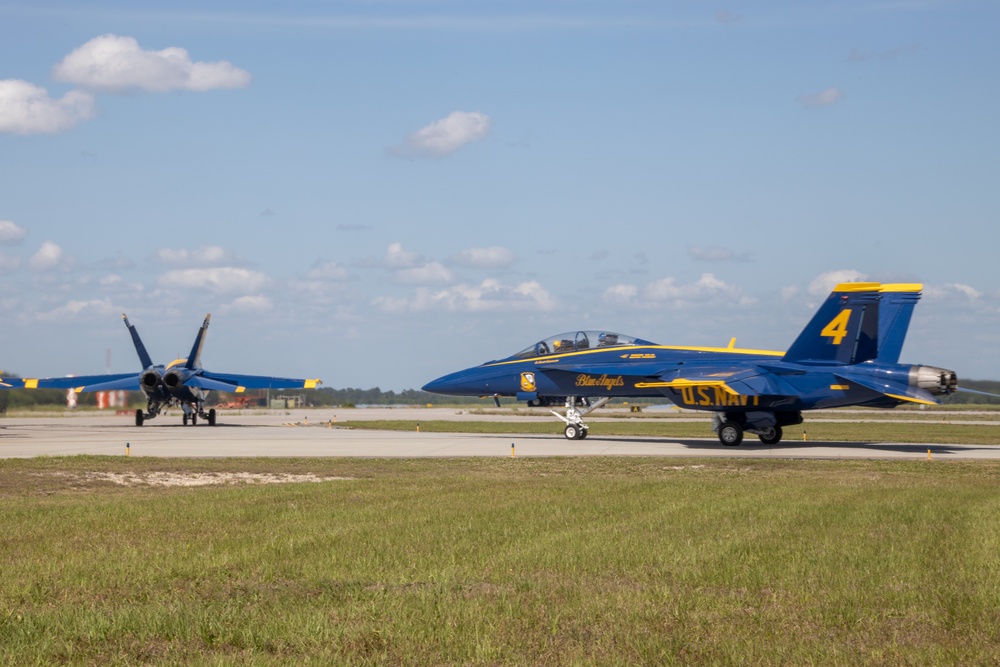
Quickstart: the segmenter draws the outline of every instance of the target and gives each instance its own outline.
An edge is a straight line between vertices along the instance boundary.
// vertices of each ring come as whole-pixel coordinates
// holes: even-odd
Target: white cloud
[[[830,106],[838,102],[844,96],[844,92],[834,86],[819,93],[800,95],[797,99],[805,108],[814,108]]]
[[[165,248],[157,250],[152,259],[158,264],[180,266],[192,266],[206,267],[231,265],[242,261],[237,255],[219,246],[208,246],[192,250],[184,249],[173,249]]]
[[[9,79],[0,81],[0,133],[29,134],[54,134],[71,129],[76,123],[91,118],[94,113],[94,97],[88,93],[80,91],[70,91],[58,99],[51,98],[47,90],[23,80]]]
[[[704,273],[697,282],[686,284],[679,283],[675,277],[665,277],[647,284],[642,290],[641,295],[638,287],[628,284],[619,284],[607,288],[603,294],[604,303],[659,308],[667,301],[674,307],[709,306],[729,305],[740,307],[750,306],[756,303],[756,299],[744,293],[740,287],[728,284],[711,273]]]
[[[402,145],[390,149],[390,153],[406,157],[441,157],[451,154],[469,143],[483,139],[488,135],[492,124],[491,118],[484,113],[456,111],[444,118],[437,120],[408,136]]]
[[[52,69],[53,78],[92,90],[108,92],[123,92],[136,89],[151,92],[163,92],[176,90],[203,91],[246,87],[251,81],[250,74],[226,61],[208,62],[193,62],[185,48],[171,47],[158,51],[143,50],[134,38],[108,34],[95,38],[74,50]]]
[[[963,297],[966,301],[970,302],[979,300],[983,295],[980,291],[968,285],[957,283],[949,283],[941,286],[925,286],[923,292],[927,297],[937,300],[953,300],[956,296]]]
[[[269,297],[262,295],[248,295],[239,297],[229,304],[223,306],[223,312],[264,313],[273,310],[273,302]]]
[[[853,270],[843,269],[823,273],[818,276],[811,282],[807,289],[810,296],[817,297],[824,297],[828,295],[836,285],[849,282],[865,282],[867,277],[866,274]]]
[[[524,311],[547,312],[554,310],[557,306],[555,298],[536,281],[530,281],[511,286],[504,285],[493,279],[488,279],[477,285],[460,284],[441,290],[435,291],[425,288],[419,288],[412,300],[387,297],[381,297],[375,300],[375,304],[385,312],[419,312],[440,310],[467,313]]]
[[[117,308],[107,299],[101,300],[72,300],[45,313],[40,313],[36,316],[39,321],[56,321],[75,318],[80,315],[97,315],[103,317],[117,313],[121,310]]]
[[[608,287],[604,292],[602,296],[603,301],[610,304],[620,304],[633,303],[638,293],[638,289],[635,285],[625,284],[619,284]]]
[[[0,220],[0,243],[16,243],[22,240],[26,236],[27,231],[13,222],[5,220]]]
[[[465,249],[451,257],[450,261],[454,264],[471,268],[488,269],[504,268],[513,264],[518,260],[514,252],[504,247],[495,246],[490,247]]]
[[[306,274],[309,279],[319,281],[343,281],[349,279],[349,271],[334,261],[327,261],[325,262],[317,262]]]
[[[395,275],[395,281],[402,284],[415,285],[425,285],[446,284],[452,282],[454,277],[450,270],[438,262],[431,262],[421,266],[398,270]]]
[[[162,275],[158,281],[161,286],[169,288],[188,289],[206,289],[216,293],[247,293],[256,292],[263,288],[270,280],[265,275],[259,272],[244,268],[226,267],[216,267],[212,268],[195,268],[170,271]]]
[[[392,269],[398,269],[411,268],[420,262],[420,255],[404,250],[401,243],[396,242],[390,245],[387,250],[384,260],[385,266]]]
[[[28,263],[30,268],[36,271],[48,271],[60,268],[68,268],[72,261],[57,244],[50,241],[45,241],[34,255],[30,258]]]

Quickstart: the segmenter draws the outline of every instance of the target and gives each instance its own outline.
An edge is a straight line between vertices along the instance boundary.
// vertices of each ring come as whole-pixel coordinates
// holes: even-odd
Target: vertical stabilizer
[[[887,363],[898,363],[905,338],[914,308],[921,296],[922,284],[882,284],[879,313],[878,360]]]
[[[844,283],[836,286],[830,295],[784,356],[784,361],[800,363],[835,364],[853,364],[874,359],[878,356],[879,306],[880,283]]]
[[[123,320],[129,331],[141,363],[143,369],[149,368],[154,365],[135,327],[128,321],[127,317],[124,313],[122,316]]]
[[[185,368],[190,369],[201,368],[200,356],[210,319],[210,314],[207,314],[197,335],[190,353],[185,364]]]

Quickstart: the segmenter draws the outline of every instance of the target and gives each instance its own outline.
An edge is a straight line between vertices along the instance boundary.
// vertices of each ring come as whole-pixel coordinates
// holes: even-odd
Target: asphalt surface
[[[0,458],[94,454],[169,457],[463,457],[592,456],[742,457],[765,458],[900,459],[928,459],[928,450],[932,459],[1000,459],[1000,446],[943,444],[803,442],[791,439],[770,447],[749,436],[740,447],[723,447],[712,435],[706,418],[706,438],[674,440],[645,437],[593,436],[577,441],[566,440],[554,418],[552,434],[498,435],[356,430],[337,425],[347,421],[366,419],[404,419],[408,420],[467,419],[482,420],[488,417],[454,409],[373,409],[297,411],[220,414],[217,426],[182,426],[178,411],[135,428],[133,414],[113,415],[90,413],[28,418],[12,417],[0,418]],[[503,421],[523,419],[516,416]]]

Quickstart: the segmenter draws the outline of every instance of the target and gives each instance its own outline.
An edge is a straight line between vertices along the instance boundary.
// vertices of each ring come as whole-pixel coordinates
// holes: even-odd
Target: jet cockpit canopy
[[[522,359],[594,349],[642,345],[655,345],[655,343],[631,336],[608,331],[591,330],[564,333],[546,338],[512,356]]]

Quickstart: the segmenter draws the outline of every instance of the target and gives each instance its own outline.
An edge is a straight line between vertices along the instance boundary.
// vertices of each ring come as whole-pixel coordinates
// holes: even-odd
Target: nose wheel
[[[610,397],[605,397],[589,405],[585,410],[578,410],[576,404],[577,397],[566,397],[565,405],[566,409],[566,414],[564,415],[554,410],[550,412],[565,423],[564,432],[565,437],[570,440],[580,440],[586,438],[588,433],[589,428],[583,421],[583,417],[606,404],[610,400]]]

